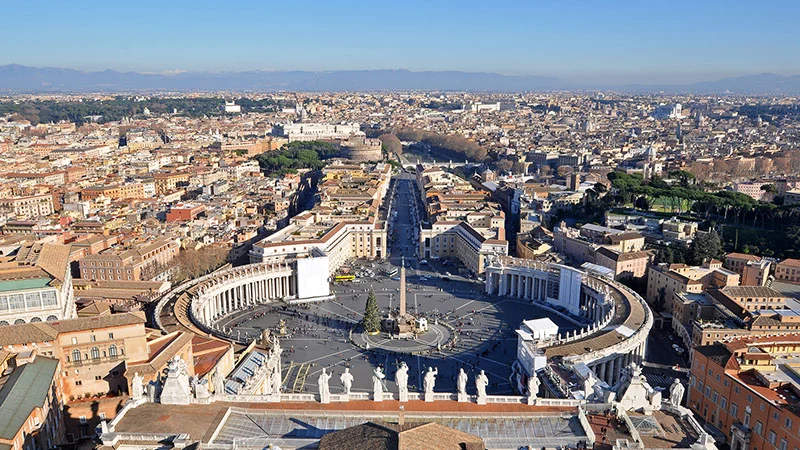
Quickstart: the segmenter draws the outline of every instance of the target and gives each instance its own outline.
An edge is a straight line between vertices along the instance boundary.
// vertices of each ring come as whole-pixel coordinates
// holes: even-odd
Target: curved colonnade
[[[583,363],[600,379],[611,385],[620,380],[624,368],[632,363],[641,364],[645,354],[647,338],[653,323],[652,313],[643,299],[630,289],[614,281],[592,276],[580,270],[562,265],[509,257],[499,257],[487,268],[485,286],[488,294],[527,300],[583,325],[583,329],[536,342],[521,342],[520,345],[529,345],[531,353],[545,356],[548,361],[557,357],[568,365],[573,366]],[[528,375],[534,371],[530,368],[524,368]]]
[[[214,324],[219,318],[242,309],[263,304],[294,299],[297,295],[297,275],[292,263],[256,263],[224,270],[213,274],[196,285],[191,289],[188,308],[189,318],[194,325],[207,332],[231,340],[238,340],[218,327]]]

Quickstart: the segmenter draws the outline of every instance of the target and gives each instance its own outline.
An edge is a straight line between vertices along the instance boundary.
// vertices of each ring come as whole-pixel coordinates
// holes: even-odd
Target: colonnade
[[[652,326],[652,314],[644,301],[638,294],[612,281],[591,276],[582,271],[560,265],[509,257],[501,257],[496,259],[486,272],[485,290],[488,294],[525,299],[567,309],[571,315],[589,319],[592,325],[576,339],[586,341],[585,345],[575,345],[575,339],[544,341],[533,344],[547,353],[563,356],[564,363],[571,367],[583,362],[600,379],[612,386],[619,381],[625,368],[632,364],[641,365],[644,359],[647,337]],[[592,339],[603,339],[603,345],[599,341],[591,345]],[[529,374],[533,369],[525,366],[524,371]]]
[[[293,297],[297,295],[297,277],[295,271],[288,265],[263,264],[258,267],[254,267],[229,273],[223,273],[200,286],[193,301],[192,310],[196,319],[210,327],[216,319],[232,312],[260,304]]]
[[[621,379],[623,369],[633,363],[640,367],[644,359],[645,349],[646,342],[642,342],[626,353],[619,353],[605,359],[602,359],[589,365],[597,377],[612,386]]]
[[[559,296],[559,279],[549,272],[537,270],[530,270],[526,268],[523,273],[516,273],[509,271],[496,272],[492,271],[486,271],[485,290],[487,294],[510,297],[538,302],[546,302],[549,294]],[[594,283],[590,286],[582,286],[580,292],[580,315],[595,323],[601,320],[613,306],[606,297],[607,293],[598,291]]]
[[[529,274],[499,273],[487,272],[485,285],[487,294],[506,296],[543,302],[547,297],[548,286],[547,273],[540,274],[545,277],[538,277],[533,273]]]

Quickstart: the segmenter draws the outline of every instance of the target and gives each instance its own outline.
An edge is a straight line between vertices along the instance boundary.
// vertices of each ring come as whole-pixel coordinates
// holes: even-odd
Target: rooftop
[[[38,407],[42,407],[45,403],[58,368],[58,361],[50,358],[38,357],[32,362],[23,365],[15,370],[0,390],[0,438],[9,440],[13,439],[33,410]]]

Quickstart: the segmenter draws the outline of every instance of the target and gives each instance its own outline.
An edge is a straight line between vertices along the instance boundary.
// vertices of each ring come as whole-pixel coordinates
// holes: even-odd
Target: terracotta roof
[[[753,255],[752,255],[741,253],[732,252],[725,255],[725,259],[731,258],[732,259],[738,259],[750,261],[757,261],[761,259],[760,257]]]
[[[53,340],[61,333],[71,332],[90,329],[96,329],[146,323],[144,312],[130,312],[103,316],[80,318],[48,322],[18,324],[5,326],[0,334],[0,346],[26,344]]]
[[[778,266],[800,267],[800,260],[796,259],[792,259],[791,258],[783,260],[779,264],[778,262]]]

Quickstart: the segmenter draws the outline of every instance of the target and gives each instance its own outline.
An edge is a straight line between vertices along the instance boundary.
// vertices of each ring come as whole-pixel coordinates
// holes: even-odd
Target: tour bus
[[[339,275],[334,277],[334,282],[350,282],[355,280],[355,276],[353,275]]]

